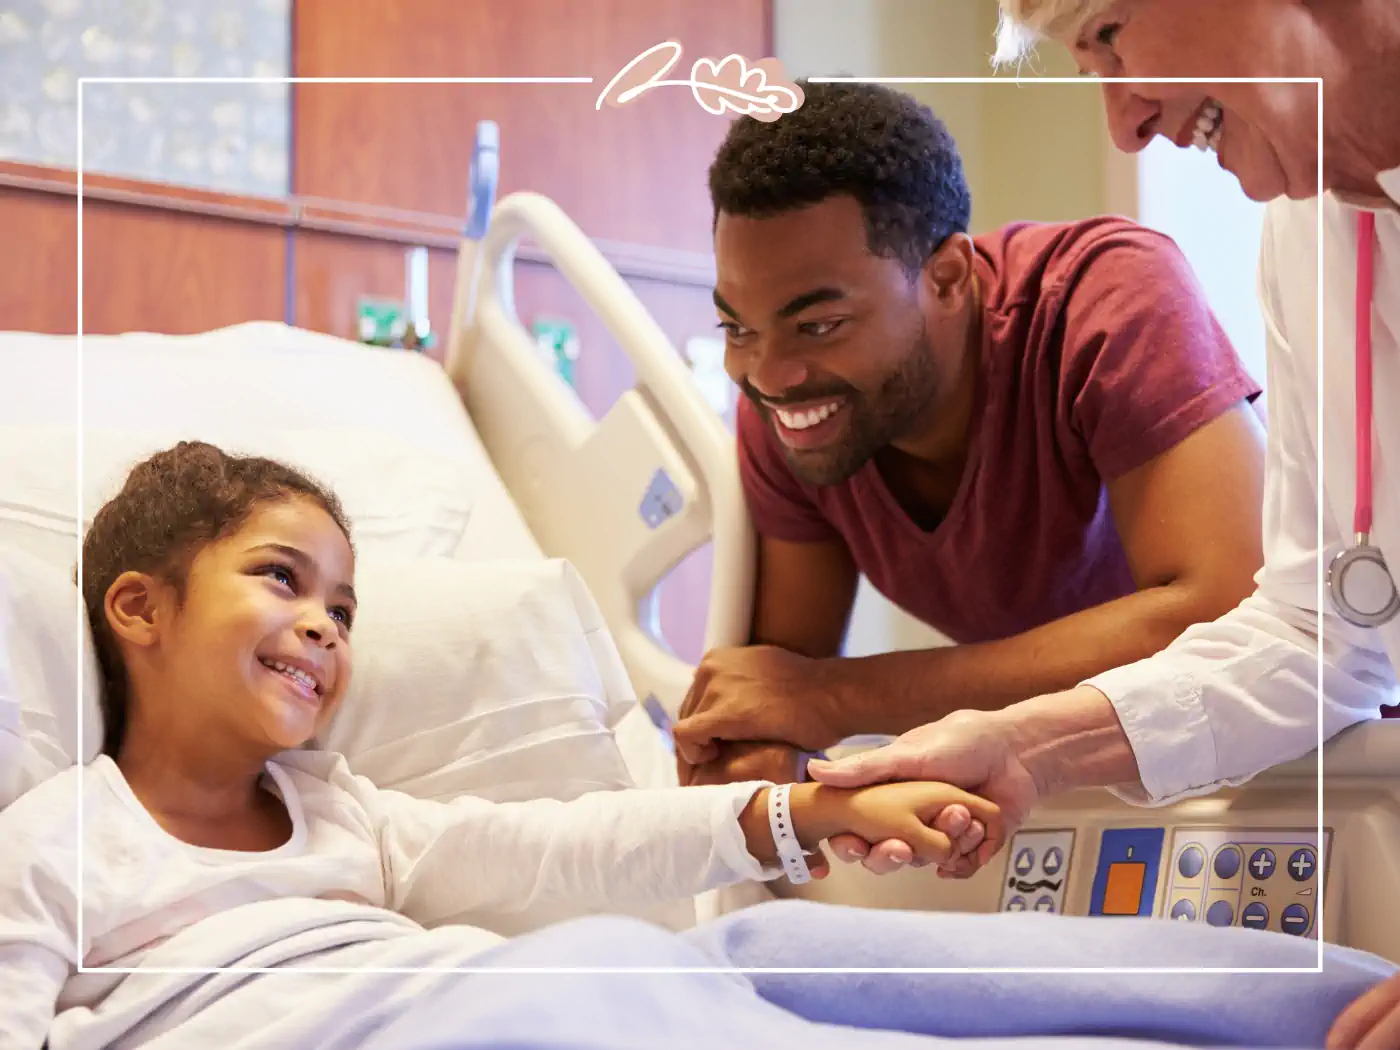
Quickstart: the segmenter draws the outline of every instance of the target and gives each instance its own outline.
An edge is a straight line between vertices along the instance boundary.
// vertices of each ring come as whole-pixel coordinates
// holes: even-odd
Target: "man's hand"
[[[1328,1035],[1327,1050],[1400,1050],[1400,974],[1396,974],[1373,988],[1356,1000],[1339,1015]]]
[[[906,733],[887,746],[830,763],[814,759],[808,765],[809,775],[822,783],[845,788],[905,780],[946,782],[988,800],[999,808],[1002,833],[982,840],[971,853],[962,855],[940,869],[940,875],[966,878],[981,868],[1018,829],[1040,797],[1041,790],[1012,747],[1012,735],[1001,712],[962,711]],[[877,874],[887,870],[895,859],[887,845],[863,842],[853,836],[845,840],[846,849],[864,857],[862,863]]]
[[[758,780],[765,780],[777,784],[798,782],[802,772],[799,768],[802,752],[786,744],[751,742],[725,743],[719,747],[717,755],[713,760],[693,767],[678,758],[678,772],[681,786],[721,784]]]
[[[828,661],[818,661],[775,646],[751,646],[710,651],[701,662],[672,730],[678,758],[696,767],[718,758],[724,741],[769,741],[787,744],[803,750],[820,751],[845,737]]]

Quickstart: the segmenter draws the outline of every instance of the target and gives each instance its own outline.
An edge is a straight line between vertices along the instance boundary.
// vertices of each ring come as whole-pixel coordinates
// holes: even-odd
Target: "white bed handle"
[[[458,388],[482,440],[545,553],[572,561],[591,589],[611,627],[640,697],[654,696],[674,718],[694,669],[662,647],[642,624],[641,603],[670,568],[709,538],[713,538],[713,569],[706,623],[706,647],[744,643],[749,636],[755,559],[754,538],[738,475],[733,436],[703,398],[675,348],[627,284],[582,231],[548,198],[523,191],[504,198],[495,208],[479,246],[470,237],[463,242],[458,280],[476,285],[473,307],[450,334],[446,369]],[[630,357],[638,381],[595,423],[570,387],[540,360],[515,311],[512,280],[516,246],[525,235],[536,241]],[[650,492],[654,505],[666,499],[650,486],[670,491],[671,501],[650,527],[643,522],[642,499]]]

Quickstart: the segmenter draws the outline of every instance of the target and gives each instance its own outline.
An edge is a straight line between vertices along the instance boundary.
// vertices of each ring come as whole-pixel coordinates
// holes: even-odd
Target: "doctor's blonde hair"
[[[1023,60],[1040,40],[1050,37],[1062,39],[1075,36],[1091,21],[1100,15],[1112,4],[1113,0],[1000,0],[1001,15],[997,35],[997,46],[993,60],[998,66]]]

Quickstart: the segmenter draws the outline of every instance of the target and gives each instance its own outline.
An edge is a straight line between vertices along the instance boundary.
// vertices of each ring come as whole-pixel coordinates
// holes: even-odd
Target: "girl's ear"
[[[120,575],[112,584],[105,595],[104,610],[109,626],[118,639],[132,645],[148,647],[157,643],[159,632],[158,608],[165,585],[148,574],[129,571]]]

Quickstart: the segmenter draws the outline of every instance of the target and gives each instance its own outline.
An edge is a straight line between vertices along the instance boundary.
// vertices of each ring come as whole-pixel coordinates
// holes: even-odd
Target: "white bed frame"
[[[574,564],[592,591],[612,630],[639,697],[654,699],[674,719],[695,670],[672,654],[645,624],[644,607],[665,575],[690,552],[713,539],[713,569],[705,637],[706,648],[743,643],[749,636],[755,543],[737,472],[732,436],[699,392],[675,348],[630,288],[583,232],[549,198],[518,192],[494,205],[498,153],[495,126],[484,121],[473,162],[471,211],[459,256],[458,280],[444,363],[489,454],[541,549]],[[637,382],[596,422],[569,387],[540,360],[514,306],[512,278],[516,246],[527,235],[541,247],[632,359]]]
[[[545,554],[571,560],[592,590],[612,630],[640,698],[655,697],[673,718],[694,673],[644,628],[643,602],[674,564],[708,539],[714,539],[714,562],[706,634],[707,647],[745,643],[749,632],[755,545],[738,478],[732,436],[703,399],[675,350],[635,295],[588,238],[549,199],[521,192],[494,203],[498,150],[494,125],[482,125],[473,167],[471,215],[462,245],[455,305],[445,365],[500,475]],[[1324,751],[1327,787],[1324,821],[1332,837],[1325,870],[1325,939],[1400,959],[1400,911],[1392,904],[1400,874],[1400,720],[1361,725],[1333,740]],[[1103,790],[1050,799],[1035,812],[1027,831],[1072,834],[1058,910],[1091,911],[1105,829],[1147,829],[1164,833],[1163,870],[1172,865],[1171,844],[1186,835],[1236,833],[1235,842],[1257,841],[1260,828],[1292,850],[1317,824],[1316,757],[1310,756],[1266,772],[1243,786],[1163,808],[1130,807]],[[595,422],[567,385],[540,360],[514,308],[511,279],[516,245],[526,236],[537,242],[603,321],[633,362],[638,383]],[[916,870],[878,879],[857,867],[835,864],[832,878],[795,891],[784,882],[770,884],[777,893],[867,906],[991,912],[1003,908],[1016,844],[971,881],[948,882]],[[1165,875],[1143,900],[1144,913],[1167,915],[1178,893]],[[643,509],[660,471],[673,487],[671,505],[644,521]],[[1283,879],[1270,884],[1272,928],[1280,928]],[[767,895],[761,887],[717,905],[720,911]],[[1213,892],[1202,888],[1203,911]]]

